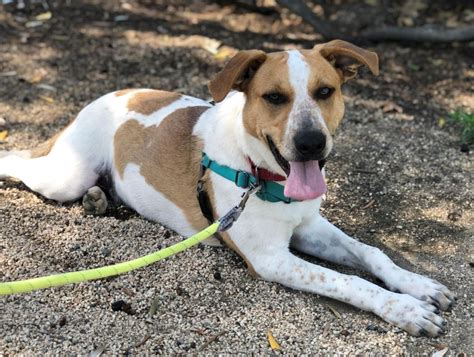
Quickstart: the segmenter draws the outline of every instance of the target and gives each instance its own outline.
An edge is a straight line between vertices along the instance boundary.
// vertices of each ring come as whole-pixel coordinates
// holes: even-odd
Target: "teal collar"
[[[202,156],[201,164],[205,169],[209,169],[217,174],[234,183],[237,187],[244,188],[248,188],[258,183],[261,187],[261,188],[256,194],[261,200],[271,202],[279,202],[290,203],[299,201],[286,197],[284,194],[284,186],[274,181],[264,180],[260,180],[250,173],[243,171],[233,169],[227,166],[221,165],[210,159],[204,152]]]

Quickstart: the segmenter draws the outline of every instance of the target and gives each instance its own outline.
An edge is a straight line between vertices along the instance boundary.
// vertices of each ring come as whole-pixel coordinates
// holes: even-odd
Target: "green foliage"
[[[451,118],[462,127],[461,139],[463,144],[474,145],[474,112],[467,112],[461,109],[457,109],[457,110],[450,114]]]

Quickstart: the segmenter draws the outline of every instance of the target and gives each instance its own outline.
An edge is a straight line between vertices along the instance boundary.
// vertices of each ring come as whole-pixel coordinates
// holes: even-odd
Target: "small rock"
[[[374,324],[369,324],[366,329],[369,331],[375,331],[381,333],[386,333],[387,331],[382,327],[378,325]]]
[[[218,281],[222,280],[222,277],[219,271],[215,271],[213,276],[215,280],[219,280]]]
[[[122,311],[130,315],[134,315],[135,313],[130,304],[123,300],[117,300],[111,304],[111,307],[113,311]]]
[[[460,151],[464,153],[468,153],[470,152],[470,148],[468,144],[464,143],[460,145]]]
[[[184,295],[186,293],[184,289],[180,286],[177,286],[175,290],[177,295],[180,296]]]
[[[61,316],[59,320],[57,321],[57,325],[61,327],[65,325],[67,321],[67,320],[66,316]]]
[[[6,121],[3,117],[0,117],[0,127],[2,127],[6,126],[7,122]]]

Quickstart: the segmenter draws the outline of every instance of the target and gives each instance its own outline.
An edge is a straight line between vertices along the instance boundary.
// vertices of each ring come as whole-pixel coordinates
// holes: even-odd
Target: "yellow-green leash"
[[[225,215],[214,223],[198,233],[182,241],[171,246],[145,256],[132,260],[116,264],[93,269],[64,273],[24,280],[0,283],[0,295],[9,295],[29,292],[41,289],[105,278],[122,274],[147,266],[185,250],[210,237],[217,232],[221,232],[229,229],[238,218],[245,207],[246,202],[251,194],[255,193],[259,187],[253,187],[245,193],[239,205],[235,206]]]

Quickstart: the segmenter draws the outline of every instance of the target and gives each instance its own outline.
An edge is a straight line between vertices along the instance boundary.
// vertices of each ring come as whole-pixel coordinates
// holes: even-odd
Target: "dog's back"
[[[164,91],[142,89],[138,90],[124,90],[107,94],[86,106],[70,125],[37,148],[16,152],[2,152],[0,162],[0,178],[11,177],[20,179],[31,189],[50,199],[62,202],[76,200],[82,197],[87,190],[95,184],[101,175],[108,174],[113,178],[115,189],[121,199],[144,216],[167,224],[178,221],[176,216],[186,216],[182,227],[172,227],[184,234],[192,234],[191,226],[201,230],[206,224],[195,198],[195,191],[187,192],[186,188],[195,188],[199,175],[200,141],[192,135],[193,128],[200,115],[209,108],[210,104],[200,99]],[[154,209],[159,201],[167,208],[158,212]]]

